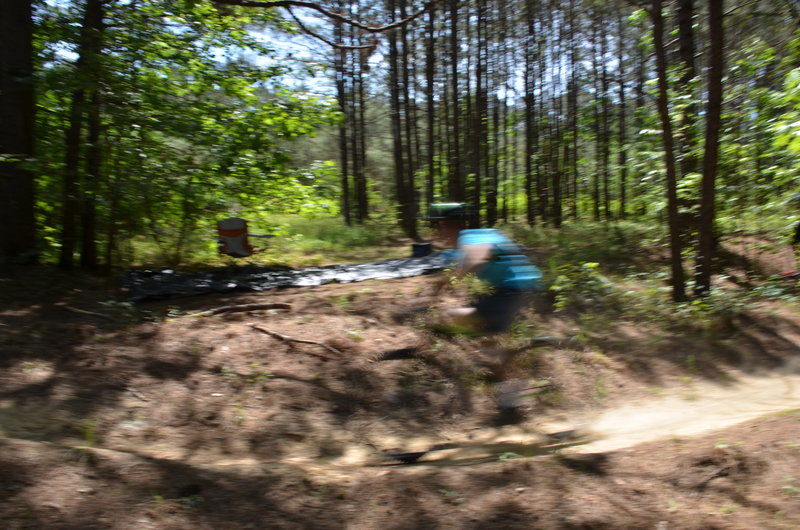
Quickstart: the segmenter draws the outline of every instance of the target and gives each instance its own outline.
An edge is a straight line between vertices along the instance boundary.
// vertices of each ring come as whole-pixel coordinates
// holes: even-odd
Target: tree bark
[[[346,225],[352,225],[349,167],[349,143],[347,139],[347,118],[348,114],[347,103],[347,92],[345,70],[345,63],[346,51],[342,48],[337,48],[333,50],[334,56],[334,68],[337,99],[342,117],[338,129],[338,136],[340,164],[341,202],[340,206],[342,215]],[[343,28],[341,22],[334,25],[334,36],[337,42],[341,42],[343,38]],[[340,10],[344,9],[343,2],[339,3]]]
[[[409,25],[404,25],[398,30],[400,34],[401,54],[401,95],[402,99],[401,103],[403,122],[404,126],[400,133],[405,135],[404,149],[405,167],[404,175],[406,193],[403,223],[407,234],[415,240],[420,240],[417,232],[418,198],[415,174],[419,166],[417,131],[415,116],[415,102],[412,92],[412,79],[414,71],[413,58],[410,52],[409,39]],[[398,0],[400,20],[407,18],[407,0]]]
[[[79,216],[82,203],[81,178],[82,137],[87,110],[87,95],[98,89],[99,63],[102,46],[103,18],[104,14],[104,0],[86,0],[78,47],[78,57],[75,67],[75,83],[70,104],[69,121],[65,139],[65,164],[63,182],[63,192],[61,244],[59,267],[68,271],[74,267],[74,255],[78,241],[80,227]]]
[[[619,16],[617,20],[618,29],[619,33],[618,38],[618,58],[619,112],[618,117],[619,129],[618,133],[619,143],[618,159],[619,169],[619,204],[617,217],[624,220],[627,216],[627,182],[628,178],[627,155],[627,116],[625,56],[624,52],[625,38],[625,27],[622,16]]]
[[[436,44],[435,25],[435,8],[431,7],[428,14],[426,28],[427,37],[426,44],[425,76],[426,84],[425,89],[426,111],[426,160],[427,172],[425,184],[425,202],[428,206],[435,201],[435,193],[434,188],[436,180],[435,151],[435,85],[434,87],[436,58],[435,49]]]
[[[693,0],[678,0],[676,15],[678,27],[678,53],[683,71],[678,81],[678,89],[691,99],[681,114],[678,151],[680,155],[680,179],[698,171],[696,119],[697,108],[693,101],[695,95],[691,87],[696,77],[695,58],[694,17],[695,11]],[[689,247],[697,227],[698,218],[696,197],[684,196],[679,198],[679,215],[681,243],[684,247]]]
[[[452,132],[451,149],[449,159],[449,172],[448,195],[449,199],[458,202],[463,202],[466,196],[461,159],[461,128],[458,65],[460,44],[458,36],[459,0],[449,0],[450,22],[450,80],[451,86],[450,101],[452,125]]]
[[[86,171],[81,208],[81,240],[80,265],[83,270],[94,271],[98,268],[97,231],[97,220],[96,199],[101,176],[102,158],[101,133],[101,102],[100,91],[95,88],[90,99],[87,120],[88,133]]]
[[[662,136],[666,174],[667,215],[668,219],[671,259],[671,271],[672,297],[675,302],[686,301],[685,278],[682,261],[678,214],[676,182],[676,173],[672,125],[669,113],[668,100],[666,57],[663,40],[663,29],[662,0],[651,0],[649,14],[653,23],[653,43],[655,55],[658,84],[658,94],[657,105],[662,127]]]
[[[535,0],[526,0],[525,4],[527,25],[524,75],[525,79],[525,179],[526,217],[528,224],[532,226],[536,224],[537,218],[539,198],[538,193],[539,185],[537,176],[538,166],[536,159],[539,139],[537,117],[537,103],[534,95],[537,89],[541,89],[537,75],[537,64],[539,60],[536,24],[537,12]]]
[[[715,198],[716,190],[715,183],[717,171],[721,122],[721,110],[723,97],[724,51],[724,17],[723,0],[709,0],[709,31],[708,96],[706,111],[706,135],[704,152],[701,196],[697,267],[695,281],[695,290],[697,295],[706,295],[710,293],[711,285],[712,263],[715,247],[714,242]]]
[[[35,113],[33,67],[33,29],[31,0],[6,0],[0,4],[0,37],[4,43],[0,47],[0,137],[0,241],[0,274],[10,273],[13,265],[31,264],[37,261],[36,225],[35,220],[35,179],[33,171],[25,165],[34,155],[33,134]]]

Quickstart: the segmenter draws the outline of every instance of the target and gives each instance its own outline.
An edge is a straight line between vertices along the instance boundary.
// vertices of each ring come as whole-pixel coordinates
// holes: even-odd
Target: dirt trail
[[[693,436],[724,428],[769,414],[797,408],[800,404],[800,362],[777,373],[766,373],[762,375],[745,375],[728,384],[716,384],[708,382],[692,382],[682,389],[672,389],[660,397],[644,400],[603,412],[587,423],[587,428],[596,440],[571,450],[583,453],[610,451],[671,437]]]
[[[370,438],[377,446],[401,448],[405,451],[425,453],[414,464],[435,466],[466,465],[512,457],[532,457],[560,452],[585,454],[605,452],[628,448],[643,443],[678,437],[697,436],[745,422],[769,414],[795,409],[800,405],[800,361],[792,367],[759,375],[744,375],[724,385],[705,381],[689,381],[684,387],[665,390],[663,394],[611,409],[586,413],[570,418],[571,423],[564,423],[563,418],[541,417],[533,429],[512,425],[485,429],[471,433],[468,437],[454,436],[449,439],[435,439],[428,437],[403,438],[375,435]],[[376,446],[350,443],[343,446],[339,457],[322,462],[316,457],[318,450],[310,446],[291,458],[271,463],[260,459],[207,454],[189,457],[179,448],[154,444],[146,446],[118,446],[113,449],[149,457],[175,461],[184,460],[198,466],[253,468],[268,464],[294,467],[321,477],[340,477],[380,466],[400,463],[377,450]]]

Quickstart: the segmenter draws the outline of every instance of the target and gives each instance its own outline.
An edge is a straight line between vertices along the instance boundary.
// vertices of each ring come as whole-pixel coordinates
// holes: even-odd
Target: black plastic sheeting
[[[446,254],[439,253],[422,257],[402,258],[362,264],[338,265],[300,269],[276,269],[252,265],[218,268],[196,273],[182,274],[170,269],[151,271],[130,271],[125,274],[122,284],[129,290],[131,302],[208,293],[227,293],[235,291],[259,291],[281,287],[315,286],[331,283],[348,283],[376,279],[387,279],[413,277],[438,271],[452,265]]]

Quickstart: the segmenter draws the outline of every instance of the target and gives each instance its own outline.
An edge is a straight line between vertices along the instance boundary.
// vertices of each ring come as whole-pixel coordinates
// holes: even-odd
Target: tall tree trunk
[[[619,129],[618,133],[619,143],[618,161],[619,167],[619,204],[617,217],[624,220],[627,216],[627,182],[628,178],[627,155],[627,108],[626,93],[625,44],[625,27],[622,16],[618,16],[617,22],[618,28],[618,58],[619,112],[618,117]]]
[[[366,133],[366,84],[364,80],[364,73],[368,67],[368,58],[365,54],[359,53],[358,56],[357,90],[356,94],[357,98],[357,146],[358,166],[359,170],[356,176],[356,187],[357,211],[359,222],[365,221],[369,216],[369,208],[368,179],[366,173],[367,158],[366,154],[367,150]],[[359,44],[363,45],[363,40],[359,39]]]
[[[488,111],[486,87],[487,82],[486,73],[486,0],[477,0],[476,9],[477,13],[475,41],[476,45],[474,115],[473,140],[472,144],[473,152],[473,202],[475,206],[470,225],[475,227],[480,226],[480,215],[482,203],[484,180],[486,176],[484,169],[484,164],[487,155],[486,151]]]
[[[501,101],[497,94],[498,77],[502,74],[503,65],[499,54],[494,53],[496,49],[490,38],[491,28],[499,30],[499,38],[504,38],[505,30],[494,18],[492,10],[486,5],[484,9],[485,17],[483,25],[485,84],[482,98],[484,107],[483,140],[483,172],[486,180],[483,188],[486,207],[486,224],[493,227],[498,219],[498,199],[500,174],[502,170],[500,152],[501,116]]]
[[[61,251],[59,261],[60,268],[67,270],[72,269],[80,227],[78,223],[81,204],[81,140],[83,132],[83,124],[87,110],[87,94],[97,89],[99,70],[99,61],[102,48],[102,39],[104,8],[104,0],[87,0],[79,38],[78,57],[75,67],[75,84],[70,105],[69,123],[65,138],[66,150],[63,186],[63,207],[62,216]]]
[[[0,4],[0,31],[3,41],[0,51],[0,141],[0,252],[0,275],[9,272],[13,264],[30,264],[37,261],[35,209],[35,186],[34,173],[24,165],[32,159],[34,150],[33,141],[34,118],[33,35],[32,4],[30,0],[6,0]]]
[[[564,112],[564,99],[565,95],[560,83],[555,83],[553,90],[553,108],[554,114],[551,119],[549,157],[550,195],[550,204],[551,208],[550,217],[554,227],[560,228],[562,223],[562,175],[565,161],[561,158],[562,148],[565,144],[563,120]],[[563,63],[560,59],[563,50],[562,45],[564,34],[563,21],[560,17],[556,25],[557,27],[553,52],[553,62],[555,66],[555,78],[560,80],[565,79],[563,72]],[[554,4],[551,8],[554,12],[556,8]]]
[[[334,68],[337,99],[342,117],[338,130],[338,136],[340,160],[341,204],[341,212],[345,222],[348,226],[352,224],[351,200],[349,168],[349,145],[347,133],[347,123],[348,109],[345,65],[346,53],[342,48],[333,49],[334,57]],[[337,42],[343,42],[343,28],[341,23],[337,23],[334,28],[334,35]],[[340,10],[344,9],[343,3],[340,1]]]
[[[399,223],[408,236],[416,238],[411,222],[410,215],[413,209],[410,199],[414,190],[409,188],[408,180],[405,174],[411,169],[407,166],[404,127],[405,110],[403,106],[403,96],[401,88],[401,70],[405,65],[402,58],[398,42],[397,30],[391,30],[388,35],[389,47],[391,126],[392,132],[396,198],[398,205]],[[395,0],[388,0],[388,7],[392,21],[396,20]]]
[[[97,260],[98,254],[97,246],[96,199],[101,175],[102,159],[101,136],[101,103],[100,92],[96,87],[91,96],[87,119],[88,136],[87,141],[86,171],[82,196],[81,213],[81,241],[80,264],[82,269],[92,271],[96,270],[98,266]]]
[[[575,0],[569,0],[569,35],[569,64],[570,72],[568,88],[568,102],[567,106],[568,124],[570,135],[570,140],[565,147],[571,153],[568,159],[565,155],[565,165],[568,169],[570,188],[569,196],[570,216],[574,219],[578,219],[578,139],[579,135],[578,114],[578,66],[577,20]]]
[[[693,0],[678,0],[676,16],[678,25],[678,54],[680,58],[682,72],[678,82],[678,89],[691,99],[681,114],[679,141],[678,149],[680,154],[680,178],[686,178],[689,174],[697,172],[699,163],[697,155],[696,106],[693,101],[694,96],[693,85],[696,76],[695,57],[694,18],[695,12]],[[695,208],[697,204],[695,197],[679,197],[679,216],[681,243],[685,248],[690,245],[697,227],[698,218]]]
[[[419,241],[416,222],[418,210],[417,205],[418,201],[415,183],[415,174],[418,164],[415,137],[416,126],[413,109],[414,103],[411,92],[411,75],[413,67],[409,52],[409,25],[404,25],[399,29],[400,35],[400,76],[402,80],[401,85],[400,104],[402,123],[400,134],[405,136],[405,140],[402,144],[402,155],[405,160],[404,171],[401,176],[405,181],[405,195],[402,221],[406,234]],[[398,0],[400,21],[407,18],[407,0]]]
[[[643,115],[645,111],[645,103],[646,63],[648,60],[643,47],[638,47],[636,67],[636,82],[634,88],[634,95],[635,99],[634,104],[635,109],[634,113],[633,124],[635,130],[641,130],[644,126],[644,120]],[[635,187],[633,195],[637,193],[642,182],[642,168],[638,165],[634,165],[635,172],[631,180]],[[647,203],[643,201],[639,201],[636,213],[641,215],[647,212]]]
[[[548,131],[550,122],[546,105],[546,94],[552,83],[548,86],[546,75],[548,68],[547,59],[546,38],[543,31],[545,15],[538,9],[537,20],[540,27],[536,37],[536,60],[534,69],[536,82],[539,89],[539,97],[535,105],[537,121],[533,129],[534,134],[533,138],[534,166],[535,182],[538,214],[543,224],[547,225],[549,221],[548,196],[548,186],[546,164],[546,149],[548,145]]]
[[[603,127],[600,101],[596,101],[593,107],[594,143],[595,148],[594,173],[592,177],[592,217],[594,221],[600,221],[601,217],[601,176],[603,173]],[[595,21],[592,31],[593,41],[592,53],[593,57],[593,65],[594,75],[592,80],[597,99],[601,99],[602,89],[602,84],[600,80],[600,64],[601,60],[598,56],[598,45],[599,34],[597,21]]]
[[[449,176],[448,193],[449,199],[462,203],[466,197],[461,159],[461,137],[460,100],[458,67],[460,55],[459,50],[460,44],[458,35],[459,9],[459,0],[449,0],[450,14],[450,81],[451,85],[450,94],[451,99],[450,104],[451,109],[452,129],[451,149],[449,159]]]
[[[610,145],[611,141],[610,122],[610,87],[607,62],[607,42],[608,36],[604,27],[600,28],[600,64],[601,104],[601,135],[600,142],[601,152],[603,217],[606,222],[610,221],[612,216],[611,208],[610,173]],[[606,13],[600,13],[599,19],[601,20]]]
[[[681,252],[681,247],[679,230],[676,173],[672,125],[669,113],[666,58],[663,40],[663,29],[662,0],[651,0],[649,14],[653,23],[653,45],[655,54],[658,83],[658,94],[657,105],[662,127],[662,137],[666,170],[666,188],[669,232],[671,256],[671,271],[672,297],[675,302],[686,301],[685,280]]]
[[[710,41],[708,71],[708,98],[706,112],[706,134],[703,165],[703,177],[702,181],[697,266],[695,281],[696,294],[705,295],[710,292],[711,284],[712,262],[714,254],[715,182],[717,172],[723,91],[722,81],[724,70],[724,17],[723,0],[709,0],[709,37]]]
[[[501,114],[500,103],[496,97],[493,97],[490,111],[492,124],[491,132],[492,140],[491,144],[487,143],[487,147],[491,145],[491,152],[487,153],[485,169],[486,179],[486,184],[484,187],[484,191],[486,202],[486,222],[487,226],[493,226],[497,223],[498,217],[498,198],[499,176],[502,162],[499,153],[499,149]]]
[[[535,163],[537,136],[536,101],[534,96],[536,88],[536,68],[535,64],[537,57],[535,52],[536,48],[535,5],[533,0],[526,0],[525,4],[526,8],[527,32],[526,36],[524,77],[525,93],[525,143],[524,147],[525,163],[525,182],[526,216],[527,223],[532,226],[536,224],[537,200],[535,185]]]
[[[66,133],[66,156],[64,174],[62,198],[62,221],[60,241],[61,245],[59,267],[65,270],[73,269],[78,231],[78,215],[80,207],[79,184],[80,154],[83,113],[85,105],[85,92],[84,88],[78,88],[72,94],[68,129]]]
[[[435,26],[435,5],[430,6],[426,23],[426,31],[427,35],[426,42],[425,77],[426,83],[425,89],[426,111],[426,158],[427,172],[425,186],[425,203],[429,205],[435,201],[435,193],[434,189],[436,178],[435,155],[435,72],[436,58],[435,49],[436,45]]]

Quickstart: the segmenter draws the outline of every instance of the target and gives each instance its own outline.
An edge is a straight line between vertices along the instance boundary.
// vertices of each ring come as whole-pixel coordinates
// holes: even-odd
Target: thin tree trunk
[[[619,174],[619,205],[617,217],[624,220],[627,216],[627,182],[628,178],[627,155],[627,106],[625,85],[626,81],[625,59],[624,48],[626,35],[625,34],[625,27],[622,16],[618,16],[617,22],[619,31],[618,52],[619,114],[618,113],[619,133],[619,150],[618,154]]]
[[[102,164],[100,95],[99,90],[95,89],[92,94],[87,118],[88,132],[88,142],[86,168],[81,208],[81,242],[80,265],[82,269],[92,271],[96,270],[98,265],[97,261],[96,206],[96,200]]]
[[[435,48],[436,43],[435,34],[435,6],[432,5],[428,13],[427,21],[426,58],[425,73],[426,85],[425,89],[427,130],[426,141],[427,176],[425,186],[425,203],[429,205],[434,202],[434,185],[436,178],[435,155],[435,102],[434,98],[435,92],[435,65],[436,61]]]
[[[682,69],[682,74],[678,80],[678,89],[690,98],[690,102],[681,114],[679,141],[678,150],[680,154],[680,179],[698,171],[699,162],[697,157],[696,106],[692,101],[695,96],[692,90],[692,86],[696,73],[695,65],[694,10],[693,0],[678,0],[676,16],[678,25],[678,54],[680,58]],[[691,243],[698,221],[695,211],[696,198],[683,196],[679,200],[679,215],[681,242],[684,247],[688,247]]]
[[[477,0],[476,49],[475,82],[475,97],[473,141],[473,168],[474,174],[473,193],[475,206],[471,226],[480,226],[480,216],[483,194],[484,179],[488,176],[484,170],[484,163],[487,157],[487,127],[488,117],[486,65],[486,0]]]
[[[706,111],[706,135],[703,164],[703,175],[701,193],[700,218],[697,265],[695,288],[697,294],[706,295],[710,292],[711,284],[712,263],[714,252],[715,186],[718,160],[723,88],[722,82],[724,70],[724,17],[723,0],[709,0],[709,35],[710,41],[708,71],[708,99]]]
[[[409,25],[405,25],[400,28],[400,75],[402,79],[401,87],[400,104],[402,123],[400,134],[405,136],[402,153],[405,160],[404,171],[401,176],[405,181],[405,196],[402,221],[407,235],[419,241],[416,224],[418,202],[415,183],[415,174],[418,164],[414,131],[416,127],[413,108],[414,104],[411,93],[411,75],[413,66],[409,53]],[[399,0],[399,13],[401,21],[407,17],[407,9],[406,0]]]
[[[668,218],[671,258],[671,271],[672,297],[675,302],[686,301],[685,278],[682,261],[678,216],[678,209],[676,184],[676,173],[672,126],[669,114],[666,59],[663,41],[663,30],[662,0],[651,0],[649,13],[653,23],[653,44],[655,53],[658,84],[658,95],[657,106],[662,125],[662,135],[666,173],[666,187]]]
[[[594,173],[592,180],[592,216],[594,221],[600,221],[601,215],[601,178],[603,165],[602,160],[603,147],[602,143],[603,131],[600,105],[597,101],[593,107],[594,143],[595,148]],[[598,57],[598,35],[597,22],[596,20],[592,30],[593,42],[592,52],[593,58],[593,69],[595,73],[593,77],[593,83],[597,98],[599,99],[602,92],[602,85],[600,81],[600,59]]]
[[[103,0],[87,0],[79,39],[78,56],[75,67],[75,86],[71,99],[69,121],[65,141],[66,153],[63,186],[63,200],[61,242],[61,251],[59,261],[60,268],[68,270],[74,267],[74,254],[77,246],[79,229],[78,220],[81,204],[80,176],[81,142],[83,123],[87,109],[87,92],[95,89],[99,69],[98,62],[102,45],[103,9]]]
[[[337,99],[342,116],[342,120],[339,125],[338,136],[340,160],[341,204],[341,211],[344,221],[348,226],[352,224],[350,197],[349,154],[349,147],[347,137],[347,118],[348,114],[345,66],[345,49],[338,48],[333,50],[334,56],[334,67],[336,82]],[[343,36],[342,23],[337,23],[334,27],[334,35],[337,42],[342,42]],[[345,8],[341,1],[339,5],[340,11]]]
[[[76,248],[78,228],[77,218],[80,207],[79,181],[80,150],[83,115],[85,104],[85,90],[80,86],[73,92],[70,105],[69,123],[66,134],[66,155],[63,184],[62,201],[62,222],[60,239],[61,245],[59,263],[60,269],[71,270],[74,265],[74,256]]]
[[[610,144],[611,140],[610,123],[610,105],[609,84],[607,61],[607,35],[604,28],[600,30],[600,67],[601,99],[601,127],[602,133],[600,141],[601,151],[602,185],[603,218],[606,222],[610,221],[612,217],[611,207],[610,176]]]
[[[407,167],[405,155],[403,117],[404,111],[402,103],[402,98],[400,82],[401,74],[400,69],[402,65],[397,35],[396,31],[390,31],[388,36],[389,46],[390,90],[391,120],[391,127],[392,131],[396,198],[398,205],[398,220],[406,235],[413,236],[409,231],[409,213],[411,209],[409,202],[409,196],[412,192],[408,187],[406,176]],[[395,5],[394,0],[388,0],[388,6],[392,22],[396,19]]]
[[[459,4],[458,0],[450,0],[449,4],[450,10],[450,70],[451,94],[452,130],[451,151],[449,167],[449,179],[448,194],[450,199],[459,202],[463,202],[466,196],[461,161],[461,152],[460,145],[461,139],[460,106],[458,72],[459,51],[458,26],[459,17],[458,12]]]
[[[577,22],[575,0],[569,0],[569,47],[570,81],[568,87],[568,106],[567,110],[571,141],[565,145],[565,149],[569,148],[571,154],[568,161],[565,156],[565,163],[569,168],[569,179],[571,183],[569,196],[570,216],[574,219],[578,219],[578,138],[579,134],[578,115],[578,69]]]
[[[357,201],[357,208],[358,218],[361,223],[369,218],[369,206],[368,179],[366,174],[367,156],[366,127],[366,84],[364,80],[364,73],[367,68],[367,63],[368,57],[365,57],[359,53],[359,65],[357,79],[357,87],[358,108],[357,119],[358,125],[357,129],[358,133],[358,149],[357,154],[359,162],[359,170],[356,181]],[[364,42],[359,40],[360,45]]]
[[[535,49],[536,34],[535,19],[535,5],[533,0],[526,0],[526,11],[527,27],[524,76],[525,90],[525,143],[524,147],[525,163],[525,182],[526,216],[527,223],[532,226],[536,224],[536,205],[537,199],[534,187],[536,128],[536,103],[534,95],[536,87],[535,62],[536,58]]]

